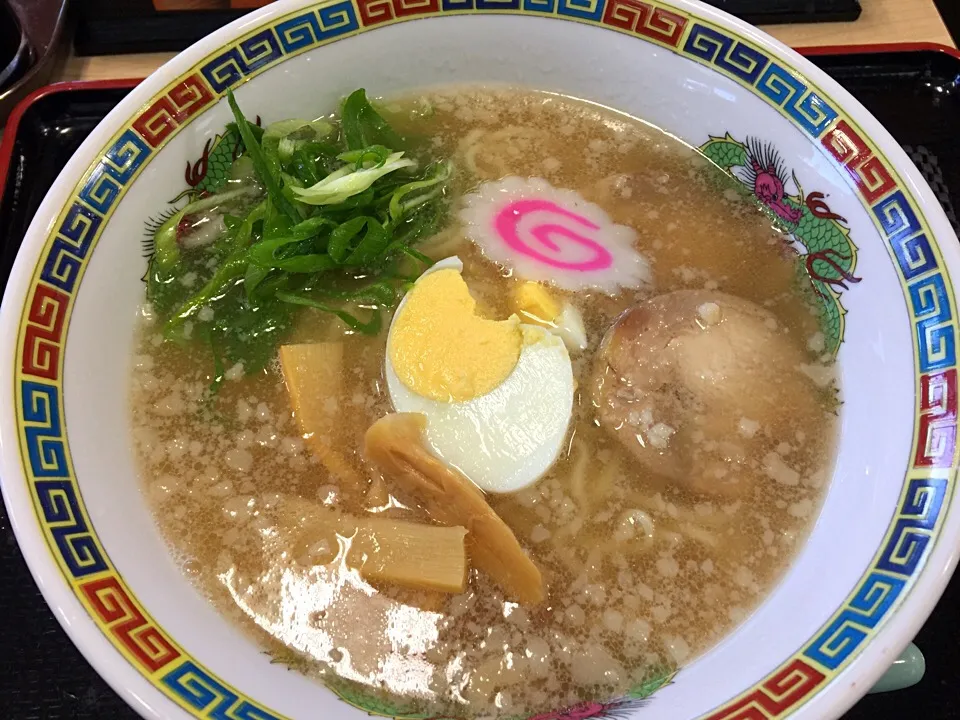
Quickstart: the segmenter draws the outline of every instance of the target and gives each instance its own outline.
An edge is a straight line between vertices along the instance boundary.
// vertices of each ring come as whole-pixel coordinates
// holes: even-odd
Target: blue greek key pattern
[[[120,192],[120,185],[115,178],[106,173],[103,163],[96,165],[79,193],[79,197],[92,208],[102,215],[107,214]]]
[[[876,627],[896,600],[907,582],[903,579],[873,572],[868,577],[848,605],[804,651],[805,656],[831,670],[836,669],[866,638],[871,630]]]
[[[887,198],[873,206],[873,211],[879,222],[884,236],[891,240],[899,240],[904,237],[908,237],[921,231],[919,220],[902,192],[898,190]]]
[[[947,479],[913,479],[909,481],[907,493],[892,535],[882,553],[877,565],[877,569],[910,577],[918,566],[930,541],[932,532],[938,520],[947,489]]]
[[[30,467],[34,477],[68,477],[69,467],[67,462],[59,406],[59,389],[55,386],[32,381],[22,381],[21,386],[21,399],[23,411],[24,431]]]
[[[278,40],[272,29],[268,28],[244,40],[202,66],[201,73],[216,93],[222,93],[235,85],[248,75],[280,58],[282,54]]]
[[[236,693],[229,689],[193,662],[188,660],[174,669],[162,678],[162,682],[187,704],[202,713],[201,717],[217,720],[281,720],[280,716],[271,713],[245,700],[240,699]]]
[[[114,144],[107,149],[101,160],[92,170],[88,179],[79,192],[79,197],[92,208],[102,215],[106,215],[121,192],[122,186],[126,184],[143,164],[151,152],[149,146],[132,130],[128,129],[122,133]]]
[[[909,295],[914,317],[919,351],[919,365],[922,373],[949,367],[956,363],[954,330],[952,322],[951,303],[942,275],[938,273],[920,280],[909,286]]]
[[[547,14],[554,14],[556,10],[556,0],[523,0],[523,10],[527,12],[533,12]]]
[[[352,2],[343,2],[325,6],[314,12],[309,12],[281,22],[276,27],[276,32],[284,53],[291,53],[320,44],[332,38],[352,32],[359,28],[355,9]]]
[[[21,399],[23,410],[24,434],[31,473],[34,479],[33,486],[46,526],[56,545],[62,561],[75,579],[104,571],[108,566],[84,518],[75,486],[71,480],[60,414],[59,391],[56,386],[25,380],[21,382]]]
[[[719,30],[700,23],[693,23],[682,50],[687,56],[732,75],[735,79],[781,109],[804,131],[816,138],[823,134],[838,116],[838,112],[798,75],[780,66],[759,50]]]
[[[587,20],[596,22],[600,20],[604,9],[605,0],[557,0],[557,14],[583,20]]]
[[[813,137],[819,137],[837,117],[837,111],[815,92],[807,88],[806,84],[792,72],[776,64],[771,62],[756,86],[757,90],[781,108],[802,128]]]
[[[685,52],[732,74],[744,82],[753,85],[769,63],[769,58],[759,51],[718,31],[696,23],[692,28],[684,46]]]
[[[898,240],[891,240],[891,246],[905,279],[910,280],[933,270],[937,269],[937,262],[926,234],[920,233],[909,237],[902,237]]]
[[[43,513],[44,519],[59,551],[60,556],[74,578],[80,578],[108,570],[108,565],[98,546],[95,538],[84,519],[75,485],[69,480],[36,480],[34,484],[34,490]]]
[[[41,272],[41,278],[46,282],[68,293],[72,293],[79,271],[93,241],[97,235],[103,219],[92,210],[76,201],[68,211],[46,256]]]
[[[937,268],[937,262],[929,242],[915,213],[902,191],[898,190],[873,206],[872,210],[879,223],[883,235],[890,245],[905,279],[909,281]]]
[[[102,162],[106,173],[122,184],[126,184],[146,161],[151,152],[149,146],[133,131],[129,129],[121,134],[117,140],[105,153]]]

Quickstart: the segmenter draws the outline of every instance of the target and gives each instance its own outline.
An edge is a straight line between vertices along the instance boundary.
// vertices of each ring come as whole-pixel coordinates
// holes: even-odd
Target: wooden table
[[[854,23],[828,23],[766,26],[762,28],[786,44],[794,47],[860,44],[878,44],[904,42],[931,42],[954,46],[951,38],[934,5],[932,0],[861,0],[863,11],[861,18]],[[150,53],[115,56],[70,57],[56,80],[69,80],[144,77],[171,58],[175,53]]]

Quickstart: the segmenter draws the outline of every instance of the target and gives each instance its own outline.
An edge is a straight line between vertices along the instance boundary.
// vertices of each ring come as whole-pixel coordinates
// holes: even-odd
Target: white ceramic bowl
[[[374,95],[451,81],[522,84],[586,98],[651,121],[694,146],[705,145],[714,158],[742,175],[748,137],[769,145],[781,154],[786,195],[803,194],[796,238],[819,274],[836,282],[820,286],[836,314],[843,393],[841,447],[826,502],[811,536],[783,582],[738,630],[645,701],[626,700],[546,714],[551,718],[625,717],[666,719],[836,717],[870,687],[910,639],[932,608],[955,565],[960,522],[955,495],[957,392],[956,346],[957,310],[949,273],[960,273],[960,248],[936,200],[897,144],[849,94],[798,55],[749,26],[689,0],[289,0],[244,18],[184,51],[135,89],[93,132],[56,182],[30,227],[3,300],[0,414],[3,489],[10,517],[32,572],[55,614],[97,671],[144,716],[156,718],[362,718],[330,691],[276,665],[214,611],[183,577],[167,552],[142,498],[128,438],[127,386],[136,307],[143,295],[140,235],[144,219],[183,189],[184,169],[230,118],[222,94],[233,86],[243,106],[271,120],[329,110],[345,92],[363,86]]]

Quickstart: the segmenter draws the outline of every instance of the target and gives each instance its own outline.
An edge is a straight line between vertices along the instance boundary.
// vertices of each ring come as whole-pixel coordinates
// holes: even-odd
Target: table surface
[[[786,44],[795,47],[930,42],[955,46],[932,0],[861,0],[863,11],[860,19],[854,22],[762,26],[764,30]],[[56,79],[61,80],[86,80],[145,77],[176,53],[146,53],[116,56],[70,57]]]

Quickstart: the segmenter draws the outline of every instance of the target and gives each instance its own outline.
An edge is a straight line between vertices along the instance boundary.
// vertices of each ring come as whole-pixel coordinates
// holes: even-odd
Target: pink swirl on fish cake
[[[613,256],[605,247],[593,239],[550,219],[550,214],[570,220],[587,231],[599,231],[600,226],[579,214],[568,210],[551,201],[542,199],[523,199],[507,204],[497,215],[494,221],[495,230],[511,248],[552,267],[587,272],[609,268],[613,263]],[[553,240],[557,235],[575,244],[588,249],[591,255],[583,260],[562,260],[564,249]],[[521,237],[521,223],[535,213],[547,213],[549,218],[524,229],[526,237]],[[554,255],[546,255],[528,240],[533,240]]]
[[[515,277],[549,283],[569,291],[598,290],[614,296],[624,288],[646,287],[651,281],[648,262],[635,248],[637,236],[633,228],[613,223],[603,208],[588,201],[575,191],[554,187],[541,178],[508,177],[495,182],[483,183],[476,191],[465,196],[460,214],[466,236],[477,245],[487,258],[512,271]]]

